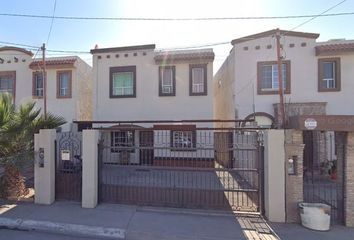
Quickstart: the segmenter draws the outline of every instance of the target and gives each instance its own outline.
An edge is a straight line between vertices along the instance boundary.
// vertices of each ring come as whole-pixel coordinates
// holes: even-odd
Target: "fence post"
[[[55,200],[55,149],[56,129],[41,129],[39,134],[35,134],[35,157],[34,172],[35,200],[34,200],[36,204],[52,204]]]
[[[96,208],[98,201],[98,148],[99,130],[83,130],[83,146],[82,150],[83,154],[82,187],[82,208]]]
[[[264,199],[265,215],[268,220],[274,222],[285,222],[285,165],[284,160],[285,160],[284,137],[284,130],[266,130],[264,136]]]

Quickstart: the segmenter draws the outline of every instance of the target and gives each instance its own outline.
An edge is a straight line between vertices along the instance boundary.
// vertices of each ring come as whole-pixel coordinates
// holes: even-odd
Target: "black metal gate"
[[[102,138],[99,148],[100,183],[99,192],[99,198],[100,202],[123,203],[128,204],[190,208],[227,209],[242,211],[261,212],[262,192],[263,158],[260,153],[260,132],[256,131],[231,128],[198,128],[194,126],[178,126],[167,125],[147,129],[135,128],[123,128],[106,130],[101,133]]]
[[[304,201],[312,203],[324,203],[331,206],[331,219],[332,223],[343,223],[344,209],[343,207],[344,201],[343,193],[344,179],[343,171],[344,143],[343,139],[339,135],[332,131],[303,131],[303,141],[305,145],[304,152],[304,183],[303,187],[304,195]]]
[[[61,132],[57,133],[57,137],[55,146],[56,150],[56,164],[55,195],[57,200],[66,200],[81,201],[82,191],[82,158],[81,160],[82,152],[82,134],[78,132]]]

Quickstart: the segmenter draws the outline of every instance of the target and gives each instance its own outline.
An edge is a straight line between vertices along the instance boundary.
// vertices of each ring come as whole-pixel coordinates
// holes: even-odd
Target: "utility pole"
[[[46,72],[46,66],[45,53],[46,49],[45,44],[44,42],[42,48],[41,46],[42,53],[43,71],[43,92],[44,110],[44,118],[47,119],[47,93],[46,88],[47,90]]]
[[[276,34],[277,55],[278,77],[279,93],[279,98],[280,102],[278,112],[278,128],[280,128],[280,129],[285,127],[285,117],[284,98],[283,94],[284,92],[283,86],[282,67],[282,58],[280,50],[281,49],[280,44],[280,32],[278,28]]]

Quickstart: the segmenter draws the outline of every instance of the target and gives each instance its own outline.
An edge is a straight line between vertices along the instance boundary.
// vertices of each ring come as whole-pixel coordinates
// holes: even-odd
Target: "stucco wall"
[[[213,99],[214,119],[230,120],[235,118],[234,87],[235,89],[234,82],[235,76],[234,71],[235,67],[234,54],[230,54],[216,74],[215,74],[213,83],[214,85],[214,95]],[[215,125],[218,127],[228,127],[226,126],[232,127],[233,123],[219,123]]]
[[[72,120],[88,120],[92,119],[92,68],[78,57],[69,57],[72,58],[77,58],[73,68],[59,68],[47,67],[47,111],[55,114],[64,117],[68,123],[62,126],[63,130],[69,130]],[[35,101],[37,110],[39,108],[44,109],[44,99],[32,98],[32,87],[33,73],[35,70],[30,69],[29,66],[32,61],[32,57],[19,51],[12,50],[10,51],[2,51],[0,57],[6,61],[2,64],[0,64],[0,71],[16,71],[16,97],[15,102],[17,106],[28,101]],[[57,70],[72,70],[72,97],[57,99]],[[18,62],[14,62],[14,57],[18,58]],[[7,62],[11,60],[11,64]]]
[[[212,77],[213,69],[212,62],[207,63],[207,96],[189,96],[189,64],[194,62],[172,63],[176,68],[176,96],[168,97],[159,97],[158,85],[159,81],[158,70],[159,65],[155,63],[154,56],[154,50],[136,50],[119,52],[119,58],[115,57],[116,53],[99,53],[93,55],[94,95],[93,99],[94,107],[94,120],[174,120],[197,119],[213,119],[212,99],[213,93]],[[136,66],[136,98],[109,98],[109,68],[118,66]],[[142,55],[144,51],[147,55]],[[132,55],[137,52],[137,56]],[[128,53],[128,57],[123,56]],[[98,60],[98,55],[102,57]],[[106,57],[110,54],[110,58]]]
[[[0,57],[5,61],[0,65],[0,71],[16,71],[16,95],[15,102],[17,106],[22,102],[32,99],[32,72],[28,67],[31,61],[32,57],[24,53],[18,51],[11,50],[7,51],[1,51]],[[14,56],[18,59],[18,62],[15,62]]]
[[[279,95],[257,95],[257,62],[264,61],[276,61],[276,46],[275,37],[270,36],[241,43],[234,46],[235,62],[235,104],[240,119],[245,117],[253,112],[253,102],[255,103],[255,112],[265,112],[274,115],[273,110],[273,103],[279,103]],[[281,41],[283,48],[282,54],[285,60],[290,60],[291,68],[291,94],[285,94],[285,102],[302,102],[325,101],[317,92],[317,60],[315,56],[315,40],[312,39],[288,36],[282,36]],[[306,43],[305,47],[300,46],[302,43]],[[295,44],[295,47],[290,47],[289,44]],[[267,48],[268,45],[272,45],[270,49]],[[248,47],[248,50],[244,50],[244,47]],[[259,45],[259,49],[255,48]]]
[[[343,107],[343,104],[351,101],[351,95],[354,90],[354,82],[351,80],[354,75],[354,68],[351,66],[354,61],[354,53],[345,53],[338,55],[327,55],[315,56],[315,47],[322,43],[316,43],[315,39],[290,36],[281,36],[281,43],[283,46],[282,55],[285,60],[289,60],[291,65],[291,90],[290,94],[285,94],[284,98],[286,103],[322,102],[327,103],[326,108],[326,114],[343,114],[347,115],[354,114],[354,109]],[[279,103],[279,97],[277,94],[267,95],[259,95],[257,92],[257,62],[266,61],[276,61],[276,46],[275,37],[269,36],[235,44],[233,49],[228,57],[214,78],[215,87],[220,79],[229,82],[231,78],[231,72],[234,72],[234,106],[236,110],[236,114],[238,118],[244,118],[254,112],[265,112],[274,116],[273,103]],[[337,92],[318,92],[318,58],[336,57],[340,58],[341,64],[341,91]],[[218,99],[218,95],[225,95],[229,100],[230,94],[227,88],[215,88],[215,102],[218,107],[214,106],[216,116],[222,116],[230,106]],[[307,46],[301,46],[304,42]],[[270,49],[266,46],[271,45]]]

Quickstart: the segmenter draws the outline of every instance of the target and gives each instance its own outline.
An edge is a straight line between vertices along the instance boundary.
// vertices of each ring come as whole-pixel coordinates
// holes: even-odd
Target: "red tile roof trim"
[[[206,52],[182,53],[174,53],[170,54],[169,52],[158,53],[154,58],[156,63],[166,62],[175,61],[179,61],[198,60],[210,60],[210,61],[214,60],[215,54],[212,52]]]
[[[354,43],[336,43],[338,44],[334,44],[320,45],[315,47],[316,51],[316,56],[326,54],[333,54],[347,52],[354,52]]]
[[[50,66],[67,65],[73,65],[76,61],[76,59],[54,59],[52,60],[46,60],[46,66],[50,67]],[[43,61],[39,60],[31,62],[30,67],[30,68],[34,68],[39,66],[43,66]]]
[[[319,34],[315,33],[300,32],[283,30],[274,29],[272,30],[271,30],[255,34],[239,38],[232,40],[231,43],[233,45],[240,43],[246,42],[252,40],[260,38],[268,37],[269,36],[274,35],[279,31],[281,35],[296,37],[307,38],[313,39],[317,39],[319,36]]]

